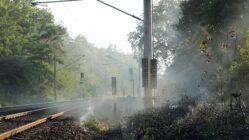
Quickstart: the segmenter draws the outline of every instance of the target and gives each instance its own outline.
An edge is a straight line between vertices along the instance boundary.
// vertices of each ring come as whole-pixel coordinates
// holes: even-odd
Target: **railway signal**
[[[114,118],[116,121],[117,117],[117,106],[115,98],[115,96],[117,93],[116,94],[117,90],[117,87],[116,89],[117,84],[116,77],[112,77],[112,94],[114,97],[113,111]]]
[[[152,37],[152,0],[144,0],[144,54],[143,52],[144,57],[142,60],[143,70],[142,68],[143,74],[143,78],[144,96],[145,109],[150,109],[154,106],[153,102],[151,78],[151,61],[153,52]]]
[[[83,71],[80,76],[80,84],[83,84],[84,75]]]
[[[84,89],[83,85],[84,81],[84,73],[82,71],[80,74],[80,83],[82,90],[81,88],[82,92],[81,94],[83,95],[81,95],[83,99],[84,97]]]
[[[148,59],[147,58],[143,58],[142,61],[142,85],[144,88],[148,88],[148,79],[149,81],[148,72],[149,74],[148,70],[148,66],[149,68],[148,63]]]
[[[152,59],[151,62],[151,85],[153,89],[156,89],[157,87],[157,60],[156,59]]]
[[[132,84],[133,88],[133,98],[135,95],[135,86],[133,73],[133,69],[131,68],[129,68],[129,72]]]
[[[116,77],[112,77],[112,95],[114,95],[115,96],[117,91],[116,86],[117,82],[116,84]]]

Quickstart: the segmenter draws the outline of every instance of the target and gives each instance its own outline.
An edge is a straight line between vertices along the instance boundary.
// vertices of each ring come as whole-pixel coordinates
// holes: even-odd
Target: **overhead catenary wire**
[[[138,69],[138,68],[135,68],[130,65],[119,60],[114,58],[115,57],[109,56],[108,54],[106,57],[110,58],[111,60],[114,60],[119,63],[112,63],[112,64],[120,64],[121,65],[123,64],[123,65],[126,65],[126,66],[132,67],[133,69]],[[123,63],[121,64],[121,63]]]
[[[78,58],[74,60],[70,63],[61,68],[57,69],[57,71],[59,71],[70,66],[74,64],[80,60],[84,57],[86,56],[84,55],[83,55]]]
[[[129,13],[116,7],[105,2],[100,0],[96,0],[99,2],[118,11],[131,17],[141,21],[145,21],[139,17]],[[32,2],[30,3],[34,6],[41,4],[57,3],[67,2],[82,1],[86,1],[84,0],[53,0],[51,1],[38,1]]]
[[[142,21],[144,20],[140,18],[125,11],[111,5],[107,3],[100,0],[96,0],[99,2],[114,9],[123,13],[134,18],[138,20]]]
[[[43,4],[54,3],[69,2],[80,1],[85,1],[83,0],[54,0],[50,1],[39,1],[31,2],[31,4],[35,6],[39,4]]]

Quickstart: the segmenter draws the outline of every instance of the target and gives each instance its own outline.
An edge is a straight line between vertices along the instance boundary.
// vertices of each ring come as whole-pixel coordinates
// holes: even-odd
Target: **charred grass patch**
[[[143,140],[158,140],[162,139],[179,140],[208,140],[213,139],[217,140],[234,139],[249,139],[249,126],[246,119],[243,114],[240,110],[230,110],[229,105],[216,103],[199,103],[197,98],[189,97],[183,97],[176,105],[168,104],[163,107],[159,109],[154,109],[148,112],[142,112],[138,114],[131,117],[128,122],[128,128],[131,134],[134,139]]]

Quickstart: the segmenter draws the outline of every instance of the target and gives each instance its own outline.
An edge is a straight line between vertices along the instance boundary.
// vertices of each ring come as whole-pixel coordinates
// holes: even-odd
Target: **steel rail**
[[[82,106],[76,106],[68,108],[63,111],[63,110],[58,113],[52,114],[54,115],[48,114],[47,116],[39,118],[40,119],[35,119],[32,121],[28,123],[18,126],[15,127],[11,129],[4,131],[0,133],[0,140],[9,139],[7,138],[11,138],[13,137],[11,136],[16,137],[14,136],[25,131],[41,124],[43,124],[49,121],[57,118],[67,114],[68,113],[73,110],[75,110],[81,107]],[[91,103],[93,103],[91,99],[89,100],[89,99],[85,101],[87,101]],[[97,98],[97,100],[95,99],[97,102],[98,100]],[[1,122],[4,123],[4,122],[5,121]],[[72,105],[75,103],[71,104]],[[77,104],[76,102],[75,104]],[[85,104],[84,102],[83,104]]]
[[[64,115],[67,111],[63,112],[62,112],[51,115],[48,117],[43,118],[30,123],[24,125],[14,129],[8,131],[0,134],[0,140],[8,139],[10,137],[17,134],[29,129],[36,126],[46,122],[53,119],[57,118]]]
[[[83,100],[68,100],[66,101],[54,102],[50,102],[38,103],[30,104],[18,105],[14,106],[0,107],[0,114],[3,113],[8,112],[21,110],[25,110],[35,108],[48,107],[53,105],[66,104],[72,102],[76,102],[80,101],[79,102]]]
[[[7,115],[1,116],[0,117],[0,121],[2,121],[12,119],[19,117],[20,117],[28,115],[41,111],[47,110],[53,108],[66,106],[68,105],[64,105],[60,106],[58,105],[56,106],[55,106],[43,108],[32,110],[21,112]]]

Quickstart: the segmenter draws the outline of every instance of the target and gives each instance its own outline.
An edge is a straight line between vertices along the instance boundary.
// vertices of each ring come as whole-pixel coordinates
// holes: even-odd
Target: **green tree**
[[[159,82],[161,87],[173,84],[178,85],[178,89],[184,89],[189,91],[189,94],[206,92],[211,95],[219,94],[216,85],[223,85],[223,91],[229,95],[229,86],[232,76],[231,68],[235,62],[240,62],[238,48],[245,46],[244,38],[246,34],[245,30],[248,30],[248,1],[244,0],[202,0],[172,1],[163,0],[153,7],[153,21],[154,49],[155,57],[165,62],[167,67],[164,78],[160,79],[164,82]],[[130,34],[129,40],[135,52],[142,52],[142,46],[143,28],[141,23],[139,23],[136,30]],[[220,68],[222,69],[222,74],[217,74]],[[222,80],[222,84],[218,84],[220,80]],[[225,77],[220,79],[219,77]]]
[[[130,80],[129,69],[134,67],[135,89],[137,93],[137,86],[138,82],[137,77],[138,77],[137,66],[136,62],[131,55],[125,55],[121,53],[117,50],[115,45],[111,45],[107,48],[99,48],[95,47],[92,43],[88,42],[86,38],[80,35],[74,39],[70,38],[66,38],[64,41],[64,49],[65,55],[64,64],[58,66],[58,78],[59,82],[63,85],[59,90],[59,95],[63,98],[65,97],[74,98],[90,96],[111,96],[111,77],[116,76],[117,78],[117,91],[119,95],[123,95],[123,89],[125,89],[127,95],[132,95],[132,84]],[[80,84],[80,75],[82,71],[84,74],[83,82],[84,83]]]
[[[0,0],[0,29],[1,27],[0,36],[0,80],[1,94],[8,96],[24,96],[31,97],[30,100],[32,100],[32,96],[37,99],[42,96],[45,101],[51,92],[52,72],[53,56],[64,53],[62,51],[61,37],[65,34],[65,29],[62,27],[54,23],[53,16],[46,10],[36,8],[31,5],[31,1],[23,0],[17,0],[13,1],[7,0]],[[14,103],[23,102],[16,98],[12,98]],[[61,62],[58,58],[56,61]]]

